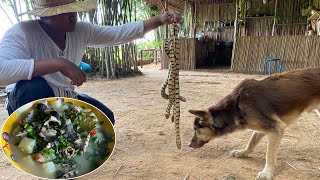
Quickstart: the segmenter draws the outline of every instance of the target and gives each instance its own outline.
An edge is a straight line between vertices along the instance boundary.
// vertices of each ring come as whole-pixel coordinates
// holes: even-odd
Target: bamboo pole
[[[4,12],[11,24],[12,26],[14,24],[10,17],[6,11],[1,5],[0,3],[0,10],[1,8],[3,12]]]
[[[276,18],[274,17],[273,25],[272,30],[272,36],[274,36],[275,27],[276,23]],[[278,12],[277,13],[277,8],[278,0],[276,0],[275,3],[275,9],[274,10],[276,16]]]
[[[165,26],[166,30],[165,38],[168,39],[168,33],[169,29],[168,31],[168,25]],[[165,11],[168,11],[168,0],[165,0]],[[162,0],[160,0],[160,1],[161,1]]]
[[[239,0],[236,0],[236,15],[234,23],[234,39],[235,39],[237,35],[238,23],[238,13],[239,9],[238,4]]]
[[[161,69],[167,68],[166,67],[167,64],[166,59],[167,57],[165,56],[167,56],[164,49],[165,49],[164,46],[166,39],[168,39],[168,25],[165,25],[165,34],[163,39],[162,40],[163,44],[162,42],[162,52],[161,65]],[[164,6],[164,10],[167,11],[168,9],[168,4],[167,0],[165,0]],[[162,0],[160,0],[161,2],[162,5]]]
[[[313,43],[316,45],[315,48],[319,48],[320,45],[318,44],[320,44],[319,39],[318,37],[314,36],[312,37],[316,43]],[[314,51],[313,49],[313,54],[317,55],[315,56],[316,57],[312,59],[314,59],[318,58],[320,55],[319,51]],[[314,65],[315,65],[316,68],[317,66],[320,67],[320,61],[318,60],[319,61],[315,61]]]
[[[238,9],[239,11],[238,2],[240,0],[236,0],[236,15],[234,25],[235,26],[234,29],[234,39],[232,53],[231,61],[231,65],[230,69],[232,70],[232,65],[234,61],[235,52],[236,44],[237,33],[238,25]]]
[[[197,0],[195,0],[195,12],[194,17],[195,15],[194,29],[194,37],[196,37],[197,30],[196,26],[197,28]]]
[[[244,13],[243,19],[244,17],[243,22],[244,20],[244,26],[243,24],[244,27],[243,34],[241,34],[246,36],[247,34],[246,24],[247,10],[247,4],[248,2],[247,1],[243,1],[243,13],[244,11],[243,15]]]

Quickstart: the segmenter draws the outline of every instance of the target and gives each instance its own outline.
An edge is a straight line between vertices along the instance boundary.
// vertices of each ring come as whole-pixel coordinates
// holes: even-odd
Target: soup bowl
[[[1,131],[1,147],[7,158],[15,167],[22,171],[38,178],[53,179],[70,179],[82,177],[94,172],[107,162],[107,161],[112,154],[115,146],[115,133],[113,125],[107,116],[100,110],[94,106],[83,101],[71,98],[52,97],[37,100],[24,105],[11,114],[7,119],[4,124]],[[21,123],[26,121],[30,115],[31,111],[35,110],[42,102],[46,102],[48,105],[52,103],[56,105],[58,101],[68,104],[73,107],[76,106],[88,113],[93,113],[92,117],[96,118],[99,125],[99,130],[92,129],[92,130],[81,135],[78,132],[79,147],[82,149],[74,152],[78,153],[71,157],[73,164],[65,164],[65,160],[70,160],[70,157],[66,158],[61,156],[61,154],[57,144],[51,148],[54,152],[50,152],[51,158],[42,160],[34,154],[26,151],[27,148],[23,149],[22,141],[25,138],[29,140],[28,137],[24,137],[18,141],[16,140],[17,134],[16,129],[23,127],[27,129],[26,125]],[[107,138],[104,137],[103,141],[99,141],[100,149],[96,150],[90,147],[91,145],[96,143],[97,137],[99,135],[100,129],[104,134],[108,134]],[[60,157],[59,162],[52,163],[57,159],[51,157]],[[95,163],[94,166],[88,167],[84,164],[93,164],[91,161]],[[64,133],[61,129],[53,131]],[[26,140],[28,148],[31,143]],[[44,171],[48,171],[48,173],[41,173]],[[27,131],[28,136],[30,135],[28,129]],[[85,148],[90,150],[83,151]],[[42,125],[42,128],[48,126]],[[68,151],[64,150],[63,152],[67,153]],[[87,153],[91,151],[92,155]],[[81,163],[81,161],[85,161],[85,163]],[[72,122],[73,128],[75,127]],[[48,122],[48,124],[53,122]]]

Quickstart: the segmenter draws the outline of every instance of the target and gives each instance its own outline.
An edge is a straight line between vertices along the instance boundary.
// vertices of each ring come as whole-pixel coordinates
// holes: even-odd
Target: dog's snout
[[[193,139],[189,145],[189,147],[194,148],[198,148],[202,146],[198,146],[200,145],[194,140]]]
[[[196,145],[194,141],[192,140],[189,145],[189,147],[194,148],[196,148]]]
[[[209,142],[207,141],[200,140],[194,139],[192,139],[190,145],[189,143],[189,147],[194,148],[199,148],[203,146],[205,144]]]

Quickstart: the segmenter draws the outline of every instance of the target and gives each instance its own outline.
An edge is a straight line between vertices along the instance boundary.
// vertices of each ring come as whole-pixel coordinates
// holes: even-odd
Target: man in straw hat
[[[49,97],[70,97],[85,101],[95,106],[104,112],[114,124],[114,117],[112,111],[96,99],[84,94],[79,94],[74,91],[74,86],[81,86],[86,80],[86,75],[78,66],[83,56],[84,52],[86,46],[111,46],[126,43],[138,38],[142,38],[145,33],[165,24],[170,24],[181,20],[180,14],[175,12],[167,13],[162,14],[143,21],[129,23],[119,26],[103,26],[103,27],[85,22],[77,22],[77,12],[82,12],[94,9],[97,5],[95,1],[91,0],[82,1],[70,0],[35,0],[35,6],[34,10],[23,13],[40,17],[40,19],[24,21],[16,24],[6,32],[0,43],[0,85],[7,85],[8,101],[7,109],[10,114],[22,105],[37,99]]]

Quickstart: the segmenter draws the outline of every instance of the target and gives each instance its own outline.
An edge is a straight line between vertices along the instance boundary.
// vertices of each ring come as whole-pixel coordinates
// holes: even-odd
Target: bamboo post
[[[166,61],[165,62],[166,57],[164,43],[165,45],[164,41],[165,42],[167,38],[168,40],[168,25],[165,25],[165,33],[164,37],[166,38],[163,39],[162,48],[162,57],[164,58],[161,58],[161,68],[159,69],[164,69],[165,67],[165,65],[164,65]],[[164,8],[166,8],[163,10],[167,11],[168,9],[168,2],[169,1],[165,0]],[[160,0],[161,2],[163,1],[161,0]]]
[[[154,54],[154,59],[156,66],[157,64],[157,49],[155,49]]]
[[[238,7],[239,9],[238,4],[238,0],[236,0],[236,15],[234,25],[234,41],[236,36],[237,36],[237,31],[238,27],[237,23],[238,25],[237,21],[238,23],[238,10],[239,12]]]
[[[143,52],[144,51],[140,50],[140,65],[142,69],[143,67],[142,63],[143,57]]]
[[[197,19],[197,0],[195,0],[195,16],[194,29],[194,36],[196,39],[196,33]]]
[[[190,38],[193,38],[194,36],[193,37],[194,33],[194,17],[193,19],[194,15],[194,5],[190,4],[190,9],[191,17],[190,21],[191,20],[189,32],[190,32]]]
[[[165,0],[165,11],[168,11],[168,0]],[[168,25],[165,26],[166,30],[166,35],[165,36],[167,40],[168,38]]]
[[[230,70],[232,70],[233,65],[232,65],[234,61],[235,52],[236,44],[236,40],[238,25],[237,26],[238,22],[237,24],[238,20],[238,7],[239,9],[238,4],[238,0],[236,0],[236,15],[234,25],[235,26],[234,29],[234,39],[232,52],[231,63]]]
[[[273,23],[272,32],[272,36],[274,36],[275,28],[276,21],[276,17],[274,17],[273,21],[274,19]],[[274,11],[276,16],[277,14],[277,6],[278,0],[276,0],[275,3],[275,10]]]

